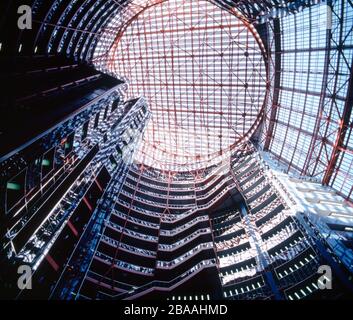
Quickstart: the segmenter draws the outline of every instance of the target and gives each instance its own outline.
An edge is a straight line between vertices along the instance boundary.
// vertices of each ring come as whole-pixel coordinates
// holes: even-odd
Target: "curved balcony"
[[[239,235],[245,233],[244,226],[242,222],[240,222],[220,228],[213,228],[213,234],[216,240],[227,240],[228,237],[229,239],[229,236],[234,235],[232,236]]]
[[[248,200],[249,205],[250,204],[258,199],[265,193],[271,189],[271,185],[265,178],[258,183],[254,183],[250,191],[249,189],[248,192],[244,192],[245,195]]]
[[[139,208],[148,212],[155,212],[161,214],[165,211],[165,206],[162,206],[155,202],[150,201],[146,201],[145,199],[138,198],[135,194],[135,196],[130,194],[123,190],[122,189],[119,195],[119,199],[120,201],[124,201],[126,203],[130,203]]]
[[[247,250],[243,250],[239,252],[234,253],[225,255],[220,255],[218,256],[219,264],[220,268],[226,267],[239,264],[247,260],[249,260],[256,257],[258,252],[254,249],[249,249]]]
[[[160,219],[161,216],[161,213],[156,213],[158,212],[151,211],[135,206],[130,203],[125,201],[118,197],[117,202],[118,203],[121,205],[128,211],[132,209],[133,210],[141,215],[145,215]]]
[[[261,192],[259,194],[261,193],[261,195],[256,195],[256,197],[248,198],[247,199],[248,204],[251,210],[256,212],[256,210],[254,210],[260,206],[266,205],[266,201],[272,201],[273,196],[276,195],[276,194],[269,184],[266,188],[268,190],[262,189]]]
[[[195,188],[194,187],[185,189],[177,188],[172,188],[157,186],[153,184],[139,179],[132,176],[126,176],[126,181],[135,188],[136,186],[140,188],[142,190],[146,190],[152,193],[156,193],[156,192],[161,195],[166,195],[168,194],[177,196],[178,195],[183,195],[187,196],[188,195],[193,196],[195,192],[194,193]]]
[[[169,214],[163,215],[162,220],[164,222],[174,222],[176,219],[176,215],[180,215],[179,219],[183,219],[184,217],[193,213],[199,210],[205,210],[210,208],[226,194],[230,189],[234,188],[234,186],[230,185],[220,191],[210,198],[210,200],[205,204],[200,205],[192,207],[192,208],[187,210],[183,210],[175,215],[176,214]],[[134,205],[122,199],[125,195],[118,197],[117,202],[128,210],[132,209],[137,212],[143,214],[156,217],[161,217],[161,212],[157,212],[138,206],[138,201],[134,199]],[[131,200],[130,198],[126,200]],[[154,207],[154,209],[158,207]]]
[[[242,220],[238,211],[232,211],[225,214],[214,217],[211,218],[212,225],[214,228],[216,230],[220,228],[226,227],[230,225],[236,223],[238,223]]]
[[[313,274],[305,279],[299,283],[286,290],[285,289],[285,294],[288,299],[291,300],[300,300],[305,298],[308,296],[313,294],[319,290],[318,285],[318,279],[317,274],[315,271]]]
[[[296,283],[298,278],[304,278],[310,275],[315,271],[317,271],[320,263],[318,258],[316,254],[313,249],[309,247],[305,250],[297,255],[296,257],[291,260],[286,262],[280,266],[275,269],[276,276],[279,280],[282,285],[286,285],[289,283],[293,284]]]
[[[251,185],[253,181],[256,176],[261,173],[263,174],[263,170],[260,166],[256,165],[248,171],[243,175],[240,180],[238,180],[240,185],[244,190],[249,182]]]
[[[137,171],[132,167],[128,173],[131,178],[132,178],[136,181],[142,181],[151,186],[156,188],[160,187],[162,189],[184,189],[188,190],[196,188],[194,183],[187,183],[183,182],[175,183],[168,182],[168,179],[163,181],[164,180],[159,180],[152,178],[152,177],[145,174],[145,171],[141,172]]]
[[[195,218],[194,218],[191,220],[178,227],[173,228],[169,229],[166,230],[161,228],[160,231],[160,235],[165,236],[173,236],[178,234],[200,222],[208,222],[209,220],[208,216],[199,216]],[[192,218],[192,215],[190,215],[190,218]]]
[[[235,171],[235,174],[237,178],[240,183],[245,180],[250,176],[257,170],[259,169],[259,166],[256,160],[257,159],[252,159],[246,164],[248,165],[244,166],[241,168],[242,170]]]
[[[98,246],[97,251],[98,252],[105,255],[110,257],[113,260],[122,260],[127,263],[128,263],[142,267],[150,268],[154,268],[155,266],[156,253],[152,257],[152,251],[138,248],[136,246],[128,245],[122,242],[116,248],[112,242],[113,241],[106,241],[101,241]]]
[[[164,191],[163,195],[165,193],[172,194],[176,192],[189,192],[190,195],[194,195],[194,191],[201,191],[212,188],[218,180],[218,183],[226,179],[229,179],[228,175],[225,175],[222,173],[223,167],[219,167],[215,172],[215,173],[204,179],[194,181],[192,184],[179,181],[177,183],[171,182],[159,180],[154,180],[150,177],[146,177],[145,172],[141,173],[138,173],[132,170],[129,171],[127,178],[129,185],[134,185],[139,184],[147,186],[153,190],[160,191]]]
[[[115,260],[101,253],[97,253],[93,258],[89,271],[86,275],[93,279],[94,279],[100,290],[108,291],[110,290],[106,290],[106,284],[110,285],[115,292],[118,293],[124,291],[130,290],[134,287],[141,286],[153,280],[153,272],[149,269],[122,262],[115,263]],[[93,292],[96,294],[97,287]],[[114,290],[113,287],[114,287],[118,290]]]
[[[80,295],[85,294],[89,299],[95,298],[97,287],[99,287],[99,291],[103,291],[117,294],[125,292],[132,289],[133,285],[120,281],[118,281],[109,276],[105,275],[104,273],[100,274],[90,270],[87,275],[83,284]]]
[[[211,229],[209,228],[202,228],[204,229],[199,229],[195,231],[187,236],[173,243],[168,244],[164,243],[160,243],[158,247],[158,250],[167,251],[172,251],[180,248],[185,245],[189,243],[200,236],[200,235],[204,235],[211,234]]]
[[[139,248],[135,246],[126,244],[126,243],[117,241],[107,236],[103,235],[101,241],[102,242],[112,247],[112,249],[117,250],[122,250],[130,253],[134,253],[140,256],[143,256],[147,258],[155,258],[156,256],[156,252],[150,250]]]
[[[243,235],[238,236],[228,240],[220,241],[215,243],[217,251],[222,251],[234,248],[235,247],[237,247],[249,241],[247,235],[243,234]]]
[[[232,169],[236,175],[240,173],[245,170],[246,170],[247,166],[248,168],[254,160],[254,158],[253,154],[248,155],[244,156],[239,160],[241,161],[237,161],[240,159],[234,159],[232,162]]]
[[[282,203],[281,201],[276,194],[272,191],[268,191],[267,196],[265,195],[258,200],[254,205],[257,204],[255,207],[251,207],[251,214],[255,214],[263,211],[266,210],[266,207],[272,205],[272,206],[277,203]]]
[[[241,189],[243,189],[243,193],[246,198],[249,198],[255,194],[253,193],[258,191],[256,190],[260,190],[256,188],[262,188],[263,185],[268,185],[268,183],[265,177],[261,174],[258,174],[254,179],[254,181],[250,182]]]
[[[122,233],[126,235],[128,235],[137,239],[138,239],[150,242],[158,242],[158,237],[156,236],[147,235],[139,232],[137,232],[127,228],[126,226],[123,227],[110,221],[106,221],[105,225],[106,227],[119,232],[117,233]]]
[[[261,235],[265,234],[268,232],[269,232],[278,225],[282,223],[284,221],[288,219],[293,219],[290,215],[286,210],[282,210],[277,214],[276,214],[271,218],[266,217],[266,223],[260,224],[259,225],[259,231]],[[256,220],[257,223],[260,220]]]
[[[137,210],[132,207],[130,208],[128,204],[124,203],[125,204],[120,203],[118,199],[115,205],[115,210],[116,212],[120,212],[131,217],[138,219],[145,222],[159,225],[161,219],[160,216],[155,215],[151,215],[143,213]]]
[[[130,292],[117,295],[110,295],[109,298],[120,299],[134,299],[139,298],[148,293],[155,290],[170,291],[174,290],[179,286],[198,273],[206,268],[210,268],[215,267],[216,263],[215,259],[206,259],[196,264],[176,277],[169,281],[162,281],[156,280],[149,283],[136,289],[136,288],[130,290]]]
[[[174,278],[178,274],[182,274],[191,269],[196,265],[205,260],[215,259],[215,256],[212,244],[212,242],[209,247],[207,246],[203,247],[201,246],[197,248],[193,248],[190,253],[189,253],[182,259],[178,261],[164,261],[163,264],[156,268],[155,272],[156,278],[165,281],[169,281]]]
[[[159,228],[159,224],[148,222],[147,221],[136,218],[116,210],[115,209],[112,213],[113,216],[116,216],[124,220],[126,220],[135,224],[141,225],[141,226],[150,228],[158,230]]]
[[[263,233],[260,230],[261,236],[261,238],[265,241],[266,241],[286,231],[290,234],[290,231],[297,230],[297,227],[294,221],[291,217],[287,217],[287,218],[280,222],[281,223],[276,223],[270,224],[269,222],[266,224],[266,229],[264,230],[268,229],[267,231]]]
[[[293,258],[299,253],[307,248],[308,244],[306,239],[300,231],[296,231],[290,236],[281,241],[273,241],[270,243],[265,243],[265,246],[272,261],[280,260],[285,261],[291,260]]]
[[[147,226],[140,224],[130,220],[131,219],[123,219],[112,213],[110,217],[109,221],[116,225],[118,225],[127,229],[133,230],[139,233],[145,234],[149,236],[158,237],[158,232],[159,232],[157,228],[151,228]]]
[[[276,232],[264,241],[264,246],[270,251],[274,248],[284,246],[284,249],[288,249],[287,245],[287,241],[289,241],[288,245],[293,246],[296,242],[294,241],[299,241],[303,239],[304,239],[304,237],[300,231],[294,226],[289,227],[291,228],[286,229],[286,228]],[[294,238],[293,242],[291,241],[292,237]]]
[[[127,191],[125,190],[127,189],[122,189],[120,193],[122,195],[124,195],[129,198],[135,202],[140,203],[147,207],[148,210],[151,210],[151,208],[160,208],[158,212],[163,212],[166,207],[166,206],[171,209],[182,209],[187,210],[193,208],[196,204],[196,202],[194,198],[192,202],[185,201],[184,199],[182,199],[173,201],[172,199],[166,198],[164,203],[160,203],[158,200],[154,199],[155,200],[150,200],[145,197],[145,199],[139,196],[143,194],[139,194],[136,192],[133,194]]]
[[[131,194],[132,194],[136,191],[136,195],[140,198],[145,198],[146,200],[153,201],[157,202],[161,204],[166,204],[168,199],[169,202],[175,200],[175,201],[179,201],[182,203],[183,201],[187,201],[186,205],[187,204],[195,204],[195,193],[193,192],[189,195],[176,195],[172,193],[167,193],[163,194],[151,191],[152,190],[142,189],[140,184],[138,185],[133,185],[127,182],[125,182],[123,189]]]
[[[183,263],[189,259],[194,256],[199,252],[208,249],[213,249],[213,243],[211,242],[206,242],[208,243],[203,243],[198,245],[192,249],[180,256],[170,261],[157,261],[157,263],[156,267],[160,269],[172,269]]]
[[[210,229],[209,226],[208,222],[202,221],[198,221],[192,226],[183,230],[179,233],[174,235],[164,235],[160,234],[159,237],[159,243],[164,244],[171,244],[188,237],[192,234],[198,230]]]
[[[259,227],[265,224],[280,214],[285,208],[281,201],[277,200],[268,205],[256,214],[255,219],[255,223],[257,227]]]
[[[103,253],[97,251],[94,257],[94,259],[96,259],[102,262],[107,265],[112,266],[113,266],[118,269],[135,273],[142,275],[149,276],[153,276],[154,272],[154,268],[148,268],[136,265],[119,260],[115,260],[115,259]]]
[[[265,180],[265,178],[263,174],[263,171],[258,170],[252,174],[247,180],[242,182],[243,183],[239,183],[241,187],[244,192],[247,192],[253,189],[260,181]]]
[[[193,234],[186,238],[175,246],[175,244],[169,245],[162,244],[159,246],[157,254],[158,260],[165,261],[169,261],[173,259],[177,256],[180,256],[191,250],[198,245],[204,243],[208,242],[212,242],[212,238],[211,233],[204,230],[200,231],[202,232],[197,232]]]
[[[250,278],[255,276],[257,274],[258,270],[255,259],[251,257],[251,259],[244,261],[234,265],[228,266],[224,268],[220,272],[221,281],[223,286],[237,283],[238,282],[250,277]]]
[[[251,279],[242,281],[238,283],[234,284],[226,284],[223,289],[224,293],[224,297],[230,299],[242,299],[246,298],[257,299],[267,297],[268,293],[263,292],[266,285],[264,280],[262,276],[258,276]]]
[[[144,177],[151,180],[154,185],[155,181],[158,185],[163,184],[168,186],[168,185],[172,188],[179,188],[185,186],[188,188],[197,188],[208,183],[210,181],[215,177],[224,174],[225,168],[227,164],[216,166],[204,169],[202,173],[198,172],[174,172],[172,176],[170,176],[161,172],[156,169],[149,168],[142,171],[134,166],[131,167],[130,170],[135,177],[138,176]],[[171,180],[170,183],[167,181]]]
[[[247,241],[248,242],[243,242],[242,244],[235,246],[234,246],[227,248],[223,248],[221,251],[218,247],[217,249],[217,253],[219,258],[224,257],[226,257],[230,255],[235,255],[239,253],[245,252],[251,248],[251,246],[249,242]]]

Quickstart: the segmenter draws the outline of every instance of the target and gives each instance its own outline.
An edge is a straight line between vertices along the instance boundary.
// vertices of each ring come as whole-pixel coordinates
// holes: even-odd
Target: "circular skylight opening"
[[[249,139],[259,125],[266,94],[266,68],[263,56],[263,45],[255,29],[242,18],[238,12],[229,12],[207,1],[201,0],[169,0],[146,7],[133,17],[120,32],[109,52],[107,68],[112,72],[129,80],[128,97],[145,96],[152,114],[135,161],[161,169],[175,170],[198,169],[220,161],[245,140]]]

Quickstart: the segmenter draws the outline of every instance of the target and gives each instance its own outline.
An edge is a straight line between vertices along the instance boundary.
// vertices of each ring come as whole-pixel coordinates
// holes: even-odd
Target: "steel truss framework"
[[[229,14],[206,1],[191,2],[187,1],[157,1],[155,5],[146,1],[145,8],[122,25],[110,51],[103,56],[99,56],[101,47],[105,47],[104,42],[97,43],[97,57],[94,61],[99,68],[117,75],[123,75],[130,80],[130,96],[145,95],[149,103],[153,116],[146,133],[143,146],[136,160],[148,165],[171,170],[192,169],[218,162],[224,157],[229,157],[229,152],[243,140],[251,137],[261,120],[263,107],[266,100],[267,77],[264,56],[263,45],[257,32],[234,10]]]
[[[299,14],[270,23],[274,40],[271,47],[276,63],[276,83],[274,83],[274,99],[267,118],[267,129],[263,133],[263,148],[273,153],[275,157],[288,164],[288,170],[294,169],[305,175],[318,178],[324,184],[332,186],[347,198],[351,200],[353,183],[352,170],[353,161],[351,136],[352,126],[352,66],[353,58],[352,35],[353,7],[352,1],[328,1],[322,5],[312,7]]]

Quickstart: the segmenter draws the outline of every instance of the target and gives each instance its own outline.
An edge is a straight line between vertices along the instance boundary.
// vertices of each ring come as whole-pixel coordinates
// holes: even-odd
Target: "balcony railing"
[[[109,265],[113,265],[118,268],[140,273],[152,276],[154,273],[154,269],[140,266],[122,261],[121,260],[117,260],[101,252],[97,251],[95,255],[95,257]]]
[[[167,251],[171,251],[179,248],[187,243],[188,243],[195,239],[200,235],[211,234],[211,229],[209,228],[204,228],[198,230],[178,241],[171,244],[165,244],[161,243],[158,245],[158,249],[161,250]]]
[[[208,243],[203,243],[198,245],[192,249],[180,256],[170,261],[157,261],[157,268],[164,269],[169,269],[174,268],[179,265],[183,263],[199,252],[200,252],[206,249],[210,249],[214,247],[212,242],[206,242]]]

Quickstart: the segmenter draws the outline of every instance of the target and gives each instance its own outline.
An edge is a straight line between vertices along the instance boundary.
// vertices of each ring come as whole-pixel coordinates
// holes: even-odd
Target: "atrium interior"
[[[34,0],[20,1],[2,0],[0,6],[0,78],[2,91],[0,103],[0,299],[101,300],[132,300],[139,299],[181,301],[226,300],[254,300],[353,299],[353,0]],[[19,281],[20,273],[30,271],[30,290]]]

